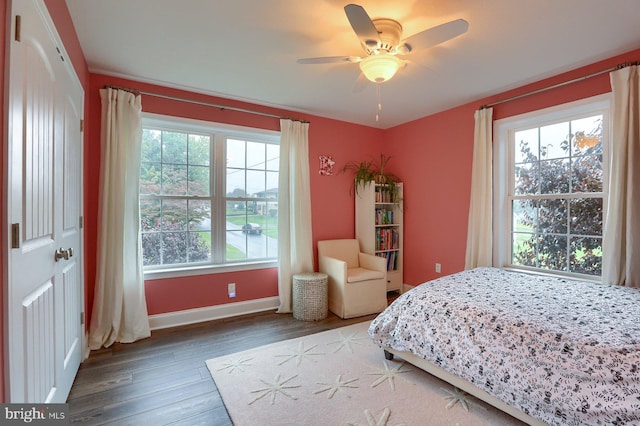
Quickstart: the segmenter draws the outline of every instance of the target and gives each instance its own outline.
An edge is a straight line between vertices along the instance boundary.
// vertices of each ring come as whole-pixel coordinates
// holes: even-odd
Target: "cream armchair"
[[[341,239],[335,240],[318,241],[318,249],[319,271],[328,274],[328,306],[331,311],[343,319],[366,315],[380,312],[386,308],[387,304],[386,288],[387,284],[386,273],[386,259],[369,254],[361,253],[357,239]]]

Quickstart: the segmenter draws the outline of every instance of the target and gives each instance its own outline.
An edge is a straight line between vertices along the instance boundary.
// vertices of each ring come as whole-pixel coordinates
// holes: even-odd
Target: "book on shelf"
[[[375,191],[375,202],[378,203],[391,203],[393,202],[392,197],[392,193],[387,189],[381,187],[377,187]]]
[[[396,251],[388,251],[390,252],[378,253],[377,252],[376,256],[384,258],[387,260],[387,271],[392,271],[397,270],[398,264],[397,266],[398,260],[398,252]]]
[[[389,250],[394,250],[399,248],[399,238],[400,238],[398,229],[392,228],[380,228],[375,231],[376,239],[375,237],[376,251]]]
[[[375,224],[378,225],[394,224],[394,214],[393,210],[386,209],[382,208],[377,208],[375,211]]]

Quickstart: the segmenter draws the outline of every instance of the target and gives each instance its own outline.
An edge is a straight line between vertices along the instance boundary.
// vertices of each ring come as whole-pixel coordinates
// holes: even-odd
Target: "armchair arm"
[[[360,267],[367,269],[381,271],[386,273],[387,269],[387,262],[386,258],[381,257],[365,253],[359,253],[359,259]]]
[[[340,260],[335,258],[323,256],[319,258],[319,271],[325,273],[336,282],[342,284],[346,283],[347,277],[347,266],[346,262]]]

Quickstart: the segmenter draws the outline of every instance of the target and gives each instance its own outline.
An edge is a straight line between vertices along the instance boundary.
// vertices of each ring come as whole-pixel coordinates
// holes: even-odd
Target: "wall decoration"
[[[320,163],[319,174],[325,176],[329,176],[333,175],[333,167],[335,163],[332,159],[332,157],[330,156],[324,155],[320,155],[319,157]]]

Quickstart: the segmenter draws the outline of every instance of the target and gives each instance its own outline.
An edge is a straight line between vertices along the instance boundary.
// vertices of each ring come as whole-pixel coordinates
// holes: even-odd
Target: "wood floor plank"
[[[203,413],[209,413],[216,408],[224,408],[224,405],[217,391],[211,391],[211,392],[203,394],[190,398],[165,405],[152,411],[147,411],[119,420],[119,424],[125,426],[125,425],[138,426],[144,424],[162,425],[180,422],[186,418],[191,418]],[[225,415],[227,416],[225,409]]]
[[[93,380],[89,381],[85,386],[74,386],[70,393],[70,399],[74,400],[84,396],[102,392],[106,390],[113,390],[127,385],[132,383],[133,378],[131,373],[124,373],[120,374],[115,374],[106,379],[101,379],[97,377]]]
[[[143,357],[139,357],[135,356],[130,359],[121,359],[116,362],[107,362],[100,366],[96,364],[89,367],[81,366],[74,382],[80,384],[84,382],[93,382],[97,380],[109,380],[113,375],[130,374],[150,367],[148,366],[174,362],[175,360],[173,352],[165,352]]]
[[[324,321],[296,321],[291,314],[278,314],[271,311],[154,331],[151,337],[132,344],[115,344],[91,353],[90,358],[82,363],[69,396],[70,418],[72,424],[95,425],[111,424],[116,425],[186,425],[227,426],[232,424],[222,400],[205,364],[206,360],[272,343],[349,325],[373,319],[375,315],[343,320],[330,313]]]
[[[188,405],[187,401],[191,398],[199,396],[207,393],[214,394],[215,389],[212,380],[203,380],[182,386],[166,389],[159,389],[150,394],[104,406],[99,412],[99,417],[94,409],[90,411],[93,413],[93,418],[99,420],[99,424],[116,422],[117,424],[121,424],[125,418],[145,413],[152,417],[154,412],[168,405],[181,403]],[[219,394],[216,396],[222,404]],[[83,424],[96,424],[92,422]],[[86,413],[79,413],[82,415]]]
[[[69,409],[72,414],[94,409],[98,409],[108,405],[112,405],[135,398],[145,397],[151,395],[158,389],[165,389],[185,385],[209,378],[203,375],[201,371],[192,369],[171,373],[164,374],[142,381],[138,380],[118,389],[110,389],[78,396],[74,396],[70,401]]]
[[[189,417],[184,418],[172,423],[168,425],[175,426],[234,426],[230,419],[226,410],[224,407],[220,407]]]

